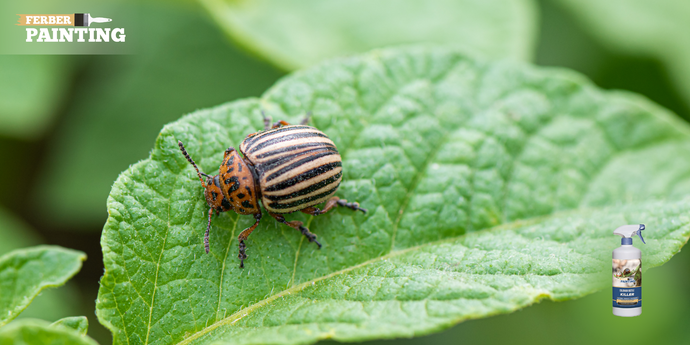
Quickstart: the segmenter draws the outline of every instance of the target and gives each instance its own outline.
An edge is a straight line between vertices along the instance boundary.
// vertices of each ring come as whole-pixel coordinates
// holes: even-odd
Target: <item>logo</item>
[[[93,17],[88,13],[75,13],[73,14],[19,14],[18,26],[35,26],[26,28],[26,42],[35,42],[39,43],[48,42],[124,42],[126,37],[124,28],[91,28],[91,24],[107,23],[113,20],[109,18]],[[34,28],[37,26],[60,26],[60,28],[44,28],[46,27]]]

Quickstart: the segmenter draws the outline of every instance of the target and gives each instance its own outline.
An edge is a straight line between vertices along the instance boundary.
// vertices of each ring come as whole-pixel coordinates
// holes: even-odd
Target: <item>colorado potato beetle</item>
[[[287,221],[283,215],[299,211],[314,216],[322,215],[338,205],[366,213],[366,209],[361,208],[357,202],[349,202],[334,195],[342,179],[342,165],[341,158],[335,145],[326,134],[313,127],[307,126],[309,115],[298,125],[291,125],[283,120],[271,124],[271,118],[264,116],[264,130],[248,135],[239,146],[239,152],[230,146],[226,151],[217,175],[212,176],[201,172],[184,147],[182,142],[178,141],[179,147],[185,157],[196,171],[204,189],[204,196],[210,208],[208,212],[208,222],[204,238],[205,251],[209,254],[209,239],[212,215],[231,210],[241,215],[254,215],[255,223],[240,233],[238,237],[240,268],[244,267],[244,261],[247,257],[245,240],[258,225],[262,217],[261,203],[269,214],[279,222],[298,230],[320,249],[321,245],[313,234],[299,221]],[[326,202],[322,210],[314,206]]]

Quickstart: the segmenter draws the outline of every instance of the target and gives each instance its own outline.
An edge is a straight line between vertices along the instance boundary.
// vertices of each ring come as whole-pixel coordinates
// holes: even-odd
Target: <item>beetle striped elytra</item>
[[[313,216],[322,215],[338,205],[366,213],[366,209],[361,208],[357,202],[349,202],[334,195],[342,179],[342,160],[335,145],[324,133],[313,127],[307,126],[309,115],[298,125],[291,125],[284,121],[271,124],[271,118],[264,116],[264,130],[248,135],[240,145],[239,152],[232,147],[225,151],[218,175],[211,176],[200,171],[185,149],[182,142],[178,141],[179,147],[185,157],[196,171],[203,187],[206,200],[209,206],[207,227],[204,238],[205,252],[209,253],[209,240],[212,215],[231,210],[243,215],[253,214],[256,222],[238,235],[240,267],[244,267],[244,261],[247,257],[245,240],[258,225],[262,217],[259,199],[269,214],[279,222],[298,230],[321,249],[321,244],[316,240],[316,236],[299,221],[286,221],[283,215],[299,211]],[[314,207],[326,201],[323,210]]]

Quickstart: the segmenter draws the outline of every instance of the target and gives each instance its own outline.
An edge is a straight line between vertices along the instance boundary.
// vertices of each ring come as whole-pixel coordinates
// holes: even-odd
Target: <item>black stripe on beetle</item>
[[[288,153],[296,151],[300,149],[314,147],[320,147],[328,149],[337,152],[336,146],[320,142],[315,142],[317,143],[312,143],[302,144],[290,146],[285,147],[268,152],[257,155],[256,157],[261,159],[285,153]]]
[[[317,148],[299,152],[291,155],[287,154],[280,157],[265,161],[265,162],[261,163],[263,168],[266,170],[272,169],[286,163],[294,159],[299,156],[303,156],[307,155],[312,156],[317,153],[324,152],[331,152],[338,153],[337,150],[329,150],[325,148]]]
[[[310,201],[317,200],[323,198],[332,194],[336,191],[338,187],[337,186],[325,192],[289,203],[281,203],[277,202],[268,204],[271,208],[282,209],[291,208],[306,203]]]
[[[264,188],[265,191],[277,191],[285,189],[290,187],[305,180],[307,180],[326,172],[342,166],[342,163],[338,161],[326,164],[310,170],[301,174],[276,184],[274,184],[269,187]]]
[[[323,137],[328,138],[324,134],[316,132],[299,132],[297,133],[287,134],[283,136],[279,136],[275,138],[266,140],[266,141],[259,143],[255,146],[251,147],[248,151],[248,153],[253,153],[265,147],[279,143],[287,141],[292,141],[309,138],[316,137]]]
[[[304,126],[296,125],[294,126],[288,126],[282,127],[275,129],[269,130],[259,134],[254,135],[245,139],[243,143],[249,146],[258,141],[281,133],[303,129],[313,130],[315,128],[308,126]]]
[[[285,200],[308,194],[318,190],[336,182],[342,176],[342,172],[338,172],[338,173],[326,179],[316,183],[309,185],[309,186],[298,191],[296,191],[286,195],[274,195],[266,194],[264,198],[274,201]]]
[[[283,175],[298,167],[323,157],[337,154],[338,153],[329,151],[327,152],[321,152],[307,157],[299,160],[284,167],[266,177],[266,181],[270,181]]]

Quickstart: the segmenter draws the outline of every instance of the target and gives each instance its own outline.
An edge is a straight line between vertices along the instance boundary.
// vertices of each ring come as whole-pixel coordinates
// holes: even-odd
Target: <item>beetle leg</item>
[[[326,212],[314,207],[310,207],[300,210],[302,212],[309,215],[316,216],[322,214]]]
[[[210,207],[208,214],[208,223],[204,238],[204,247],[207,254],[209,253],[210,246],[209,245],[209,239],[210,233],[211,221],[214,209]]]
[[[277,121],[274,123],[273,124],[271,128],[273,129],[278,128],[282,126],[289,126],[290,124],[283,120],[279,120],[281,121]]]
[[[264,126],[264,130],[273,129],[277,128],[281,126],[286,126],[291,125],[287,122],[282,120],[281,121],[277,121],[271,124],[272,120],[271,116],[266,116],[265,112],[261,109],[262,118],[263,116]],[[301,122],[300,120],[300,125],[306,125],[309,121],[311,116],[311,112],[307,112],[306,116],[305,117]],[[249,136],[256,134],[255,132],[254,134],[250,134]]]
[[[264,110],[261,110],[262,118],[263,116],[264,126],[264,130],[267,130],[271,128],[271,122],[272,120],[270,116],[266,116]]]
[[[277,128],[281,126],[287,126],[290,124],[285,121],[281,120],[282,121],[278,121],[274,122],[271,126],[272,117],[266,116],[263,110],[261,112],[263,117],[264,125],[264,130],[273,129]]]
[[[309,231],[306,227],[304,227],[302,221],[292,221],[288,222],[282,215],[278,214],[268,213],[278,221],[300,231],[304,236],[308,238],[310,242],[315,242],[318,246],[319,250],[322,246],[316,239],[317,236]]]
[[[301,212],[311,215],[316,216],[323,214],[327,212],[333,208],[337,206],[341,206],[349,208],[355,211],[359,210],[366,214],[367,210],[360,207],[358,202],[354,202],[350,203],[345,200],[334,196],[327,201],[326,205],[323,210],[313,207],[309,207],[301,210]]]
[[[300,125],[305,125],[309,122],[311,115],[311,111],[308,111],[304,119],[300,122]]]
[[[245,252],[246,246],[244,242],[255,228],[257,227],[262,217],[262,212],[258,212],[260,213],[254,214],[255,222],[252,226],[244,230],[240,233],[238,237],[239,245],[239,253],[238,257],[241,261],[240,268],[244,267],[243,263],[247,256]]]

